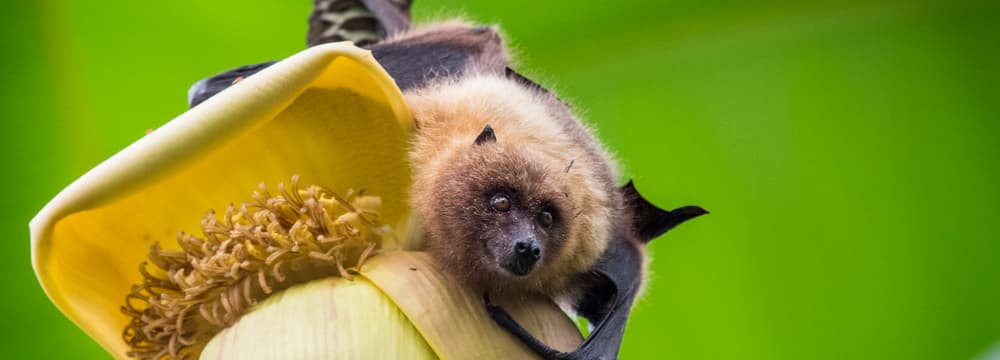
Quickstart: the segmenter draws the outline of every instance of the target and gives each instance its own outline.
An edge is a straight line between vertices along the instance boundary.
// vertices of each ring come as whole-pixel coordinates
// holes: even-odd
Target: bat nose
[[[541,249],[536,240],[532,238],[516,240],[514,247],[514,252],[511,260],[507,267],[512,273],[518,276],[523,276],[529,274],[536,263],[541,256]]]
[[[526,240],[520,240],[516,242],[515,246],[515,250],[516,256],[521,257],[529,257],[532,261],[536,261],[540,256],[541,249],[538,247],[537,242],[532,239]]]

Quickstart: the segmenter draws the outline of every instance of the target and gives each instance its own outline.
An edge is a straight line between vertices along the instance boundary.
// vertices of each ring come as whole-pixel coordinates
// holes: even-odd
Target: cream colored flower
[[[312,47],[240,82],[161,127],[86,173],[56,196],[31,222],[33,266],[44,289],[58,308],[113,355],[123,359],[130,350],[121,333],[133,323],[122,307],[133,286],[145,281],[138,268],[154,243],[162,243],[164,257],[204,268],[210,274],[223,274],[217,266],[232,266],[227,291],[203,292],[214,283],[187,270],[172,273],[193,294],[214,294],[218,308],[242,304],[250,309],[224,311],[191,307],[208,324],[234,324],[224,330],[208,329],[208,337],[182,336],[175,342],[185,349],[167,349],[163,354],[193,357],[204,347],[201,357],[252,358],[521,358],[531,353],[491,321],[484,312],[478,295],[456,284],[423,253],[417,251],[406,198],[410,180],[405,148],[414,125],[397,87],[367,51],[342,42]],[[299,173],[303,182],[323,187],[289,190],[285,198],[303,196],[337,217],[292,229],[292,223],[274,231],[292,234],[288,249],[329,265],[330,272],[316,271],[301,279],[245,281],[250,274],[264,276],[257,265],[231,259],[266,259],[280,250],[277,245],[264,257],[267,242],[242,245],[240,252],[205,241],[203,228],[233,230],[239,221],[264,221],[236,204],[225,214],[226,205],[243,203],[261,183],[276,184],[289,179]],[[571,321],[548,300],[517,299],[504,304],[529,331],[555,347],[568,351],[581,341]],[[334,222],[346,214],[340,223],[371,230],[342,254],[329,247],[310,247],[302,244],[332,239]],[[179,239],[207,250],[201,258],[178,252],[178,232],[192,233]],[[272,296],[250,308],[259,297],[235,285]],[[221,210],[218,215],[202,217],[209,209]],[[367,196],[347,196],[362,189]],[[159,279],[170,274],[163,271],[152,276]],[[230,227],[213,226],[211,219]],[[186,312],[174,317],[192,319]]]

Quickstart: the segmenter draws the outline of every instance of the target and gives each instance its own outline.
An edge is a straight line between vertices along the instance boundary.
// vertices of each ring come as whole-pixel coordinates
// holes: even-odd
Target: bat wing
[[[442,26],[434,31],[424,32],[375,44],[369,47],[374,57],[396,83],[401,90],[417,89],[446,78],[460,77],[470,72],[503,74],[530,88],[544,89],[507,67],[508,63],[499,34],[494,29],[487,27],[463,26]],[[276,62],[272,61],[259,64],[239,67],[200,81],[193,85],[189,92],[189,106],[192,107],[232,85],[235,80],[241,77],[245,78]]]
[[[229,87],[240,79],[245,78],[277,62],[275,60],[258,64],[241,66],[237,68],[229,70],[214,76],[207,78],[201,80],[192,85],[188,92],[188,103],[190,109],[197,105],[225,89]]]
[[[641,197],[631,181],[621,188],[633,219],[633,229],[619,229],[599,261],[587,276],[593,278],[586,281],[585,295],[576,306],[578,313],[597,325],[585,341],[573,352],[561,352],[545,345],[519,325],[503,308],[492,304],[489,299],[488,294],[484,295],[484,304],[487,312],[495,322],[520,340],[544,359],[580,360],[601,359],[617,359],[630,311],[642,281],[642,256],[639,247],[677,225],[707,212],[699,207],[690,206],[671,211],[662,210]],[[638,242],[632,241],[628,238],[637,238]]]
[[[324,43],[342,41],[351,41],[360,46],[368,46],[392,35],[404,32],[411,27],[410,10],[411,0],[352,0],[338,1],[314,0],[314,6],[309,19],[309,30],[307,36],[307,45],[312,46]],[[227,88],[241,78],[245,78],[277,62],[269,61],[263,63],[238,67],[199,81],[192,85],[188,92],[188,106],[193,107]]]
[[[648,201],[637,191],[632,180],[620,189],[626,201],[626,205],[631,213],[632,228],[640,241],[647,243],[653,239],[665,233],[676,226],[686,221],[708,213],[704,208],[696,206],[686,206],[669,211],[661,209]]]
[[[623,239],[615,239],[612,244],[592,272],[600,277],[604,284],[598,285],[613,289],[610,293],[602,294],[601,299],[590,299],[603,305],[596,307],[610,309],[606,311],[598,311],[602,316],[592,332],[577,349],[571,352],[561,352],[545,345],[525,330],[501,307],[493,305],[490,301],[488,295],[484,295],[484,304],[488,313],[495,322],[520,340],[544,359],[580,360],[601,359],[617,359],[631,307],[637,292],[641,273],[641,255],[636,247]],[[597,314],[582,314],[588,318]]]
[[[374,57],[404,91],[423,87],[446,78],[456,78],[471,73],[504,75],[509,62],[500,35],[492,27],[482,27],[456,23],[442,23],[378,43],[370,47]]]

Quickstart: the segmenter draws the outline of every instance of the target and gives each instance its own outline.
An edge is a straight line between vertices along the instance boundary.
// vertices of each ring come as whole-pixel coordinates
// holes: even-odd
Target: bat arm
[[[637,294],[641,268],[641,256],[637,249],[623,241],[616,241],[606,251],[602,259],[592,271],[613,287],[613,293],[600,300],[602,304],[608,304],[606,308],[610,309],[601,319],[591,334],[573,352],[560,352],[544,344],[525,330],[502,307],[491,304],[488,294],[484,294],[484,305],[491,318],[499,325],[517,338],[544,359],[579,360],[606,359],[617,359],[627,322],[634,299]]]
[[[490,299],[488,293],[484,293],[483,300],[487,312],[495,322],[517,338],[533,351],[544,359],[571,359],[570,354],[556,350],[544,344],[532,335],[511,317],[509,313],[501,307],[493,304]]]
[[[518,339],[543,359],[550,360],[571,360],[616,359],[618,354],[635,292],[623,298],[616,295],[614,308],[610,311],[589,336],[573,352],[561,352],[546,345],[532,335],[511,317],[507,311],[501,307],[492,304],[488,294],[484,294],[483,299],[487,312],[494,321]]]

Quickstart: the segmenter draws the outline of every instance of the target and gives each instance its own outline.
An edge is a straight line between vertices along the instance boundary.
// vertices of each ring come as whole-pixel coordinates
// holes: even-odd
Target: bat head
[[[566,195],[566,185],[562,170],[547,163],[544,157],[516,144],[506,144],[498,140],[493,128],[487,125],[475,139],[449,161],[448,176],[440,177],[434,187],[438,203],[437,214],[424,221],[430,235],[427,246],[433,255],[447,267],[468,278],[469,283],[500,291],[532,291],[546,286],[553,278],[553,269],[562,267],[560,253],[573,226],[572,207]]]

